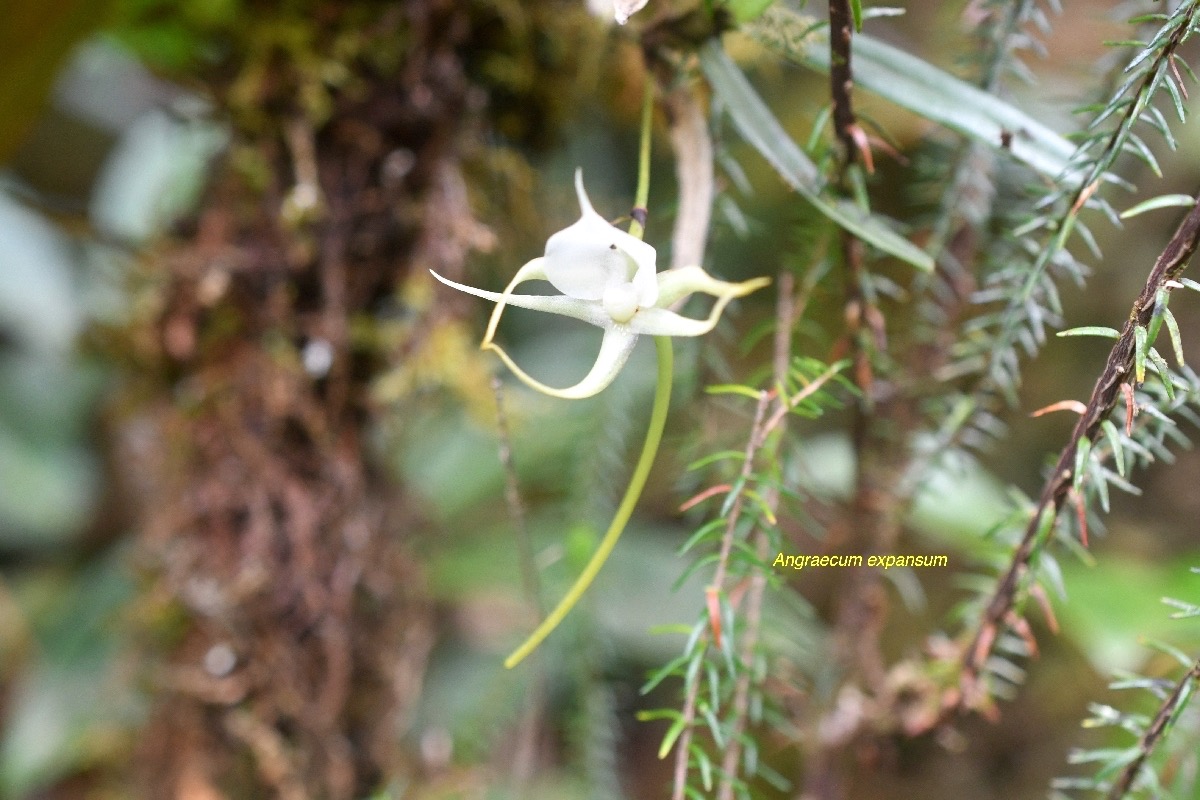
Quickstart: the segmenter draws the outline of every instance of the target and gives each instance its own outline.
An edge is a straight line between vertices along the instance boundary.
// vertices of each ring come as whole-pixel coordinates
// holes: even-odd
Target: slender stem
[[[670,337],[655,337],[657,360],[657,381],[649,425],[641,453],[623,498],[605,535],[596,551],[565,596],[529,637],[504,662],[506,668],[512,668],[533,651],[562,621],[590,586],[611,553],[624,530],[640,497],[655,459],[665,426],[673,378],[673,354]],[[639,156],[639,173],[634,212],[645,211],[648,203],[650,157],[650,133],[653,103],[653,83],[648,77],[643,107]],[[636,214],[629,233],[641,240],[645,229]]]
[[[851,57],[852,18],[849,0],[833,0],[829,4],[830,48],[830,82],[835,134],[843,146],[844,165],[853,164],[857,159],[857,144],[852,133],[857,123],[852,107],[851,95],[853,87]]]
[[[505,497],[509,512],[517,531],[523,583],[529,601],[540,613],[544,612],[540,582],[535,564],[534,550],[521,497],[513,456],[510,431],[504,401],[503,384],[498,375],[493,374],[491,382],[495,403],[497,431],[499,441],[498,454],[505,477]]]
[[[790,399],[765,391],[761,392],[744,453],[739,489],[732,502],[713,580],[710,586],[722,592],[728,572],[728,560],[732,550],[734,533],[742,508],[745,489],[758,453],[768,442],[768,437],[776,434],[771,452],[775,451],[788,413],[817,391],[842,369],[834,364]],[[682,717],[684,721],[683,730],[676,744],[676,762],[671,800],[683,800],[686,794],[690,752],[697,701],[702,681],[694,677],[686,686]],[[749,623],[741,652],[742,664],[749,664],[749,647],[757,640],[762,589],[766,587],[763,573],[759,570],[750,581],[751,593],[747,615]],[[739,677],[735,687],[733,728],[740,734],[744,729],[744,715],[748,708],[749,683]],[[726,778],[732,774],[741,753],[739,739],[735,735],[730,741],[722,767]],[[777,511],[778,493],[770,488],[763,496],[772,514]],[[753,537],[756,550],[764,543],[762,527],[757,525]],[[793,313],[788,302],[780,304],[779,317]],[[775,410],[768,419],[766,415],[772,395],[776,398]],[[725,796],[727,783],[724,777],[718,789],[718,798]],[[781,291],[792,292],[790,281],[781,278]],[[707,631],[702,635],[706,642],[710,635]],[[742,675],[749,676],[748,668]],[[782,346],[777,338],[776,346]]]
[[[642,108],[639,153],[638,181],[636,190],[632,221],[629,230],[630,235],[642,240],[645,231],[644,216],[648,208],[651,136],[654,88],[652,78],[647,75]]]
[[[752,689],[756,682],[753,667],[754,654],[759,638],[763,598],[767,583],[767,571],[758,568],[750,574],[745,629],[740,645],[739,658],[741,668],[736,680],[732,702],[732,717],[729,722],[730,732],[722,761],[721,780],[718,786],[717,800],[732,800],[743,753],[743,738],[746,730]],[[773,352],[773,381],[776,386],[786,386],[791,356],[793,306],[795,290],[794,274],[785,268],[779,273]],[[768,558],[768,534],[761,524],[755,525],[747,537],[760,561],[765,563]],[[764,441],[764,456],[778,464],[777,453],[784,434],[784,416],[780,415],[776,423],[779,427],[769,444]],[[777,514],[779,507],[779,488],[770,482],[763,490],[764,503],[772,515]],[[761,397],[754,428],[762,426],[768,398],[765,392]],[[779,397],[777,415],[790,404],[783,398]],[[774,426],[767,422],[767,430]]]
[[[691,745],[693,734],[692,722],[695,716],[696,703],[703,681],[698,675],[687,684],[683,714],[686,725],[677,745],[672,800],[683,800],[686,794]],[[735,530],[742,510],[744,493],[740,490],[733,500],[727,520],[713,580],[710,586],[723,592],[729,558],[733,548]],[[761,426],[772,394],[764,389],[760,394],[743,457],[739,485],[744,487],[753,469],[754,458],[765,436]]]
[[[552,632],[578,601],[597,575],[618,541],[639,499],[656,456],[668,412],[673,371],[673,353],[669,337],[655,337],[658,362],[658,377],[649,426],[640,457],[618,509],[600,545],[574,584],[558,605],[521,646],[516,649],[504,662],[507,668],[512,668],[529,654]]]

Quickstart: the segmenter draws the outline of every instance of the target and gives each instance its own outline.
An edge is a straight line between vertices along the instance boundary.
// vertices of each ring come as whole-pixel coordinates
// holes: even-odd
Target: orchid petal
[[[600,327],[610,327],[612,322],[599,304],[565,296],[518,295],[497,293],[479,289],[455,282],[445,278],[430,270],[436,279],[447,285],[469,294],[498,303],[502,303],[532,310],[553,313],[581,320]]]
[[[687,266],[658,273],[657,278],[659,293],[658,301],[655,305],[659,308],[665,308],[682,298],[695,292],[700,292],[714,296],[742,297],[769,284],[770,280],[766,278],[758,278],[736,284],[715,279],[698,266]]]
[[[677,278],[690,281],[688,289],[680,294],[696,291],[716,295],[718,299],[706,319],[701,320],[685,317],[667,309],[658,307],[641,309],[628,324],[629,328],[639,334],[691,337],[704,335],[714,328],[724,309],[730,301],[761,288],[769,283],[768,278],[759,278],[735,284],[713,279],[697,267],[683,269],[695,271]],[[660,298],[660,303],[671,295],[664,293]],[[696,273],[702,275],[704,280],[697,279]],[[679,287],[671,287],[674,292]]]
[[[614,16],[617,23],[621,25],[625,25],[631,16],[642,8],[647,4],[648,0],[617,0],[613,3],[614,11]]]
[[[575,182],[581,210],[581,220],[549,237],[545,251],[545,276],[563,295],[586,300],[599,300],[610,286],[632,282],[637,290],[639,304],[645,306],[653,305],[657,298],[657,283],[655,279],[656,251],[652,246],[611,225],[595,211],[584,189],[581,170],[577,170]]]
[[[545,280],[544,258],[535,258],[523,265],[503,291],[502,296],[506,298],[512,296],[512,290],[521,283],[538,279]],[[505,299],[496,303],[489,321],[483,341],[488,343],[492,340],[507,300]]]
[[[732,298],[726,297],[718,299],[707,319],[694,319],[686,317],[669,310],[657,308],[643,309],[628,324],[629,328],[639,334],[680,337],[697,337],[710,332],[715,326],[724,308]]]
[[[624,326],[610,325],[605,331],[596,361],[587,375],[578,383],[565,389],[556,389],[538,381],[527,374],[496,344],[486,341],[483,348],[493,350],[516,376],[524,383],[539,392],[563,399],[582,399],[595,395],[610,385],[628,359],[637,341],[637,335]]]

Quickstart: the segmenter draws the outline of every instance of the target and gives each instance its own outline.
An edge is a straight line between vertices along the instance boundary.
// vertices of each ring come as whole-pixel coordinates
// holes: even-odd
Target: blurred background
[[[703,396],[704,385],[747,377],[747,333],[773,313],[769,296],[743,301],[710,339],[679,345],[680,370],[666,444],[633,524],[584,605],[527,666],[506,672],[499,662],[537,617],[530,597],[558,598],[603,532],[639,445],[653,388],[653,355],[644,343],[613,388],[588,401],[565,403],[525,392],[478,349],[489,305],[435,287],[426,270],[495,289],[577,215],[570,175],[582,165],[593,204],[609,219],[627,213],[636,177],[636,123],[644,74],[637,34],[669,8],[656,1],[626,30],[578,0],[370,0],[4,0],[0,21],[0,793],[2,798],[664,798],[671,764],[655,757],[664,727],[635,720],[638,710],[679,705],[674,685],[639,694],[646,672],[677,656],[683,637],[652,633],[654,626],[693,622],[702,604],[703,574],[673,586],[689,562],[675,552],[698,522],[677,509],[698,487],[684,467],[707,451],[741,447],[749,420]],[[912,741],[863,797],[1038,797],[1080,739],[1079,721],[1113,669],[1156,669],[1144,636],[1195,646],[1197,627],[1171,620],[1159,597],[1197,598],[1200,456],[1184,450],[1140,479],[1142,497],[1118,498],[1092,567],[1070,565],[1058,637],[1046,632],[1027,687],[995,723],[965,723],[962,744]],[[1053,339],[1029,372],[1011,434],[980,470],[937,485],[910,518],[909,545],[969,560],[973,541],[1002,511],[1006,484],[1033,493],[1074,419],[1022,415],[1063,398],[1085,399],[1108,346]],[[729,140],[721,151],[745,171],[747,190],[727,184],[716,209],[709,263],[728,280],[802,269],[792,230],[806,210],[750,151]],[[1106,39],[1123,38],[1105,3],[1087,3],[1056,21],[1033,85],[1013,87],[1011,100],[1064,133],[1076,125],[1069,110],[1087,98]],[[1103,231],[1093,288],[1065,296],[1070,326],[1121,322],[1176,220],[1167,210]],[[571,383],[591,362],[599,334],[514,311],[501,330],[517,361],[551,384]],[[970,7],[951,2],[915,4],[905,15],[869,22],[871,33],[954,72],[960,68]],[[727,44],[801,141],[824,103],[825,79],[782,64],[734,36]],[[888,636],[898,652],[917,646],[959,592],[949,574],[922,574],[928,610],[897,613]],[[1195,191],[1200,174],[1200,138],[1185,127],[1158,180],[1145,169],[1125,169],[1146,195]],[[805,441],[830,499],[849,491],[850,453],[835,416]],[[950,136],[879,100],[861,101],[910,159],[937,152]],[[676,192],[669,142],[657,136],[648,239],[666,254]],[[902,167],[890,163],[871,189],[898,217],[912,200]],[[762,755],[786,776],[798,771],[793,744],[777,740]],[[1195,301],[1173,303],[1191,353],[1199,344]],[[816,322],[841,313],[834,279],[815,294]],[[800,614],[792,631],[801,664],[821,624]],[[813,324],[809,354],[826,359],[833,340]],[[519,487],[519,507],[505,498],[509,478]]]

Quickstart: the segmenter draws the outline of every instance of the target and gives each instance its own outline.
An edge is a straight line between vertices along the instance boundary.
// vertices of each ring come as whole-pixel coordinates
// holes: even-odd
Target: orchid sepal
[[[439,281],[446,285],[472,295],[501,304],[511,305],[536,311],[542,311],[570,317],[596,325],[604,326],[599,316],[605,312],[596,303],[563,296],[549,295],[520,295],[487,291],[452,281],[431,270],[431,274]],[[493,328],[489,323],[489,331]]]
[[[514,288],[525,281],[538,279],[547,280],[544,267],[544,258],[540,257],[533,259],[522,266],[504,290],[502,294],[510,297]],[[490,317],[484,338],[484,343],[490,342],[493,338],[507,300],[502,300],[496,304]]]
[[[493,342],[484,343],[483,348],[494,351],[519,380],[538,392],[562,399],[583,399],[596,395],[611,383],[629,358],[637,341],[637,335],[629,331],[614,328],[605,331],[596,360],[589,372],[579,383],[564,389],[551,387],[529,376],[501,347]]]
[[[479,289],[451,281],[431,271],[435,278],[449,286],[496,303],[481,347],[495,352],[522,382],[539,392],[564,399],[581,399],[595,395],[611,384],[628,359],[639,335],[694,337],[704,335],[713,329],[728,303],[770,284],[769,278],[757,278],[738,283],[732,283],[715,279],[699,267],[693,266],[657,273],[658,303],[649,308],[637,307],[628,322],[619,322],[611,316],[603,300],[583,300],[573,297],[513,294],[512,289],[525,281],[544,279],[544,259],[538,258],[525,264],[501,294]],[[538,381],[526,373],[493,339],[499,320],[506,305],[567,316],[601,327],[605,332],[597,358],[586,377],[571,387],[556,389]],[[706,319],[696,319],[683,316],[662,306],[696,292],[712,295],[718,299]]]
[[[761,277],[738,283],[731,283],[714,278],[698,266],[693,265],[664,271],[657,276],[659,291],[659,298],[655,305],[661,308],[666,308],[690,294],[698,292],[717,297],[727,296],[731,299],[745,296],[770,284],[770,278]]]

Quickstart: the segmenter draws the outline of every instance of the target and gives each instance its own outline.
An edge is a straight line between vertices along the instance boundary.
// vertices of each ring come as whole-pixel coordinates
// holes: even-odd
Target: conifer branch
[[[1153,719],[1140,738],[1138,744],[1138,755],[1124,768],[1107,795],[1108,800],[1120,800],[1126,796],[1132,788],[1142,767],[1170,728],[1172,722],[1193,695],[1188,690],[1190,684],[1200,683],[1200,662],[1196,662],[1177,683],[1172,691],[1160,706]]]
[[[969,704],[979,696],[977,682],[1002,626],[1014,608],[1022,580],[1036,551],[1040,533],[1052,524],[1045,517],[1057,518],[1075,479],[1076,457],[1083,439],[1093,440],[1122,394],[1122,386],[1135,383],[1135,354],[1138,329],[1146,330],[1154,313],[1156,297],[1162,292],[1171,290],[1171,284],[1184,269],[1200,242],[1200,207],[1200,202],[1192,207],[1157,260],[1097,380],[1089,401],[1044,485],[1038,502],[1006,569],[991,597],[963,656],[963,701]]]

